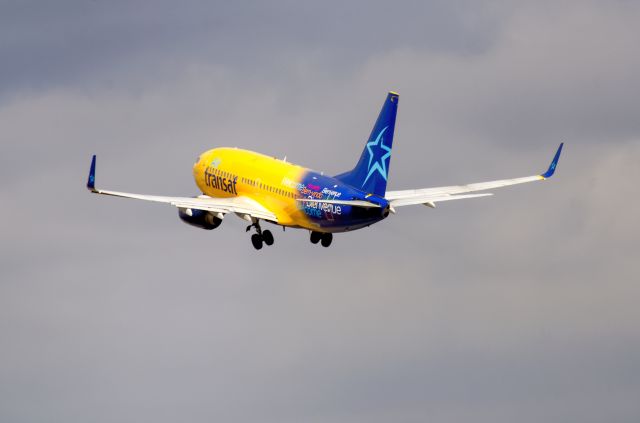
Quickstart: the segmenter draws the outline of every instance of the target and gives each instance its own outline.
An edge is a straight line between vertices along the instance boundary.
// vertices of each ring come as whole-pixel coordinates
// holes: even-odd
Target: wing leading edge
[[[553,159],[548,169],[543,173],[539,175],[530,176],[511,179],[507,179],[461,185],[419,189],[395,191],[387,191],[386,197],[392,207],[421,204],[434,207],[437,202],[480,197],[493,195],[492,193],[468,194],[469,193],[519,184],[543,180],[550,178],[555,172],[563,146],[562,142],[557,150]]]
[[[169,204],[179,208],[202,210],[220,214],[235,213],[242,217],[246,217],[271,221],[277,223],[277,217],[270,211],[254,200],[247,197],[215,198],[204,195],[196,197],[180,197],[160,196],[130,193],[97,189],[95,185],[96,157],[95,154],[92,159],[90,170],[87,183],[87,189],[94,193],[99,194]]]

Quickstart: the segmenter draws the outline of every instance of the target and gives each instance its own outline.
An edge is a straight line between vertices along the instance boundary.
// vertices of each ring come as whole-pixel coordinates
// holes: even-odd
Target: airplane
[[[332,177],[283,160],[246,150],[235,148],[215,148],[202,153],[197,159],[192,169],[195,182],[202,194],[195,197],[174,197],[138,194],[96,189],[96,155],[92,159],[86,188],[93,193],[169,204],[178,208],[179,218],[187,224],[207,230],[218,228],[227,214],[234,214],[250,223],[245,232],[255,229],[251,237],[252,246],[257,250],[274,243],[273,234],[267,229],[263,230],[259,222],[264,221],[287,228],[300,228],[310,231],[310,242],[327,248],[332,244],[333,234],[364,228],[385,219],[399,207],[419,204],[434,208],[440,202],[489,196],[493,193],[479,192],[501,187],[548,179],[554,174],[563,146],[561,142],[548,169],[539,175],[454,186],[386,191],[399,96],[396,92],[389,92],[355,168]]]

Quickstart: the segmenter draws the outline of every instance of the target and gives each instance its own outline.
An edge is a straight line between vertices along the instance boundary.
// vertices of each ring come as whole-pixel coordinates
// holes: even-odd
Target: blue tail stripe
[[[398,93],[390,92],[387,97],[359,160],[355,167],[350,171],[335,176],[341,181],[363,191],[381,196],[385,195],[390,161],[398,102]]]

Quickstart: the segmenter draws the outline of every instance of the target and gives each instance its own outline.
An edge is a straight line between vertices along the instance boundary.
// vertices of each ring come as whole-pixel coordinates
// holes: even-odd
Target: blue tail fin
[[[339,180],[363,191],[381,196],[385,195],[388,173],[389,169],[398,102],[398,94],[394,92],[389,92],[368,141],[356,166],[350,171],[334,176]]]

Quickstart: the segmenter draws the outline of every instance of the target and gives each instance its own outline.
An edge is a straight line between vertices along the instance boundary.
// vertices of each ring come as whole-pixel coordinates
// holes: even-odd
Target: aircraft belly
[[[371,219],[351,219],[347,216],[343,216],[339,219],[333,218],[329,219],[325,218],[311,218],[308,216],[304,216],[302,220],[298,221],[299,226],[311,230],[319,232],[329,232],[334,233],[351,231],[368,226],[382,220],[381,218]]]

